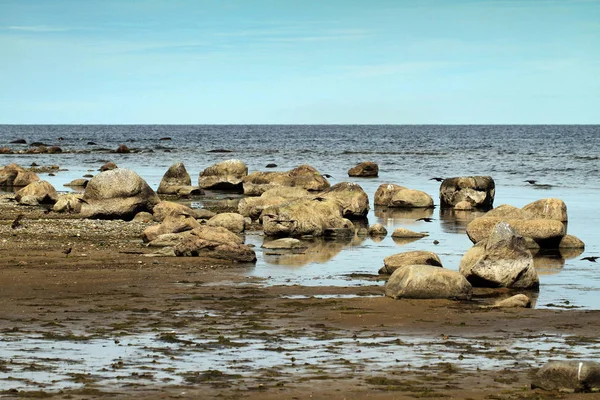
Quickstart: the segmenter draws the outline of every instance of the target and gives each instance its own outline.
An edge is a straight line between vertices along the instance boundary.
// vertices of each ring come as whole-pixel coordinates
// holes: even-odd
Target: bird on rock
[[[12,223],[11,226],[12,229],[16,229],[22,226],[21,224],[21,220],[22,220],[24,216],[23,214],[19,214]]]
[[[66,256],[67,258],[69,255],[72,251],[72,247],[68,247],[68,248],[62,251]]]

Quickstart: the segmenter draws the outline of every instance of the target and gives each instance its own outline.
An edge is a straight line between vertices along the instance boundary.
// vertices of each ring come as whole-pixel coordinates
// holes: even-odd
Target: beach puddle
[[[491,337],[456,338],[443,335],[432,338],[401,336],[356,335],[352,338],[337,336],[335,331],[315,337],[289,337],[282,331],[263,338],[249,338],[220,336],[211,340],[169,330],[126,337],[79,340],[50,340],[36,335],[4,334],[0,350],[0,383],[4,389],[53,391],[86,387],[122,387],[140,384],[184,384],[200,379],[209,380],[205,374],[242,380],[270,375],[275,371],[278,376],[292,375],[296,378],[316,374],[338,377],[368,369],[373,374],[382,373],[393,367],[424,369],[450,364],[463,370],[499,370],[505,368],[534,368],[553,358],[592,359],[600,357],[600,341],[596,338],[588,338],[553,335],[537,335],[523,338]]]

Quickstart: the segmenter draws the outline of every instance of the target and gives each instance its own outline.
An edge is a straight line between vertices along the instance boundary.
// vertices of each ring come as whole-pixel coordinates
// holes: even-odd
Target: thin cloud
[[[12,31],[29,32],[43,33],[52,32],[63,32],[71,30],[70,28],[62,27],[56,27],[44,25],[24,26],[23,25],[19,26],[9,26],[4,29]]]

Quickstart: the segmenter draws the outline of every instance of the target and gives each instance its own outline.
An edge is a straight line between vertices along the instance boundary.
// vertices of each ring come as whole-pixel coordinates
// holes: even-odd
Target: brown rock
[[[378,164],[371,162],[363,162],[348,170],[348,175],[351,177],[377,177],[379,169]]]
[[[199,174],[199,186],[204,189],[225,190],[240,192],[242,191],[242,182],[248,173],[248,169],[245,163],[239,160],[232,159],[217,163],[207,168]]]
[[[461,201],[469,201],[474,208],[492,208],[495,194],[495,181],[489,176],[469,176],[467,177],[456,177],[444,179],[440,187],[440,201],[441,207],[453,207]]]
[[[522,210],[526,218],[531,219],[550,219],[562,222],[568,222],[567,207],[563,200],[555,198],[547,198],[545,199],[541,199],[528,204],[522,208]]]
[[[442,263],[437,254],[427,251],[410,251],[408,252],[400,253],[389,256],[384,259],[384,266],[379,270],[379,274],[392,274],[396,269],[412,265],[428,265],[438,267],[442,267]]]

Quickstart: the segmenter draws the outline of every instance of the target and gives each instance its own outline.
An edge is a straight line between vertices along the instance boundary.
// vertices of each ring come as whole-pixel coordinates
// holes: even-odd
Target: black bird
[[[526,182],[532,185],[534,185],[538,182],[535,180],[524,180],[524,182]]]
[[[333,176],[329,174],[322,174],[323,177],[328,178],[333,178]]]
[[[444,178],[438,177],[434,177],[429,179],[430,180],[434,180],[438,182],[443,182]]]
[[[72,251],[72,247],[70,247],[62,251],[66,256],[67,258],[69,255]]]
[[[19,214],[12,223],[11,226],[12,229],[15,229],[21,227],[21,222],[19,222],[23,219],[24,215],[23,214]]]
[[[432,222],[433,220],[433,218],[425,217],[421,218],[415,220],[417,221]]]
[[[600,258],[599,256],[588,256],[590,257],[585,257],[580,260],[586,260],[592,262],[596,262],[597,259]]]

